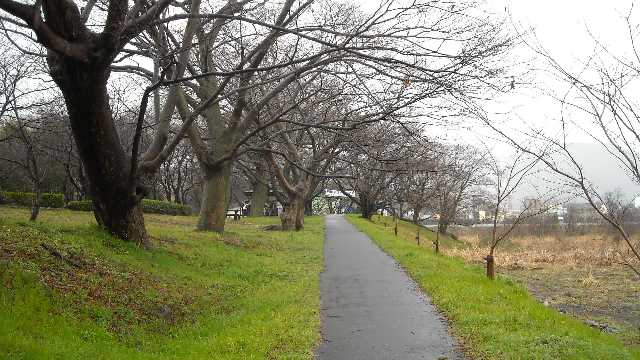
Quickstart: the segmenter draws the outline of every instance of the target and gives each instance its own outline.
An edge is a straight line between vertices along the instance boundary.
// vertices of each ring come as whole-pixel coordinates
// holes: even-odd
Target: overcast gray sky
[[[618,53],[625,53],[630,49],[624,17],[630,12],[632,1],[622,0],[486,0],[483,6],[499,18],[507,18],[510,25],[521,31],[534,30],[526,36],[529,42],[535,42],[544,47],[559,63],[568,68],[576,68],[594,52],[594,38],[603,45]],[[486,107],[487,112],[494,114],[496,121],[503,121],[522,130],[522,123],[549,128],[557,126],[560,113],[560,103],[537,90],[523,84],[514,92],[496,100]],[[573,143],[578,159],[584,160],[585,172],[602,192],[620,188],[629,196],[637,195],[639,188],[610,156],[586,134],[581,131],[574,131],[568,140]],[[509,158],[510,147],[491,140],[492,132],[481,126],[474,126],[469,129],[457,125],[452,127],[439,126],[429,128],[430,134],[452,142],[469,142],[477,144],[481,141],[488,143],[500,157]],[[561,94],[569,85],[545,77],[542,71],[533,78],[538,87]],[[533,51],[526,46],[516,49],[516,56],[532,61],[532,66],[541,68],[545,66],[543,61],[535,59]],[[358,0],[364,9],[372,9],[379,1],[365,0]],[[523,189],[520,193],[520,197],[524,196],[528,189]],[[640,18],[640,9],[636,9],[637,17]]]
[[[486,3],[496,15],[507,14],[519,29],[533,28],[537,41],[558,61],[568,68],[577,67],[594,52],[594,38],[606,47],[619,54],[627,53],[630,48],[624,18],[629,12],[633,2],[628,0],[609,0],[605,1],[587,0],[490,0]],[[620,188],[629,196],[638,193],[639,188],[610,156],[585,133],[578,131],[573,131],[574,148],[579,161],[584,164],[587,176],[604,192]],[[518,95],[501,98],[500,111],[508,109],[514,112],[519,120],[538,124],[548,122],[550,126],[554,126],[554,119],[558,119],[560,106],[557,102],[538,92],[525,90]],[[558,92],[564,91],[568,85],[555,82],[551,79],[537,77],[542,85]]]

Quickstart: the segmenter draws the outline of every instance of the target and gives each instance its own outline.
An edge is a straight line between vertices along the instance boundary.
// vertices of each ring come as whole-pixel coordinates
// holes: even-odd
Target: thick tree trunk
[[[251,201],[250,216],[265,216],[265,207],[268,197],[269,188],[268,183],[268,175],[266,169],[265,170],[266,164],[262,160],[256,163],[255,175],[255,179],[253,183],[253,191]],[[259,158],[263,160],[263,157]]]
[[[265,181],[257,181],[254,185],[251,199],[251,203],[250,216],[265,216],[265,206],[267,201],[269,188]]]
[[[148,238],[139,201],[144,195],[144,188],[137,186],[134,195],[129,182],[130,163],[129,158],[121,144],[112,116],[107,89],[107,83],[109,72],[106,64],[83,63],[71,60],[61,60],[55,55],[50,53],[48,60],[51,75],[61,89],[64,96],[74,137],[89,185],[89,192],[94,204],[94,213],[99,224],[112,234],[124,240],[135,241],[143,245],[148,245]]]
[[[108,230],[112,234],[124,240],[135,241],[144,246],[149,246],[148,236],[146,232],[142,207],[140,204],[133,207],[123,206],[119,207],[113,204],[98,210],[96,209],[97,203],[94,198],[94,213],[99,224]]]
[[[309,199],[304,201],[304,215],[307,216],[312,216],[313,214],[313,199]]]
[[[290,202],[283,207],[283,212],[281,213],[281,217],[282,229],[285,231],[297,230],[295,231],[301,230],[304,226],[304,200],[302,196],[296,195],[289,195]]]
[[[224,232],[226,218],[229,190],[229,184],[231,172],[231,162],[226,162],[217,169],[206,171],[201,204],[199,220],[197,228],[201,230],[209,231]]]
[[[371,220],[372,217],[374,212],[370,208],[366,207],[362,207],[362,218],[366,218],[365,219]]]
[[[366,219],[371,220],[372,217],[376,210],[376,207],[374,202],[369,199],[369,198],[364,196],[360,196],[360,203],[362,218]]]

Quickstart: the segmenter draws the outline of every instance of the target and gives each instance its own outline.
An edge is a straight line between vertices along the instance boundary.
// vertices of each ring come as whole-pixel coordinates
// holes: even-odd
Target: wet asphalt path
[[[316,355],[319,360],[376,359],[407,359],[460,359],[455,340],[448,334],[446,324],[427,298],[393,259],[382,251],[365,235],[359,232],[341,216],[333,215],[326,217],[325,262],[326,268],[320,278],[322,310],[322,341]]]

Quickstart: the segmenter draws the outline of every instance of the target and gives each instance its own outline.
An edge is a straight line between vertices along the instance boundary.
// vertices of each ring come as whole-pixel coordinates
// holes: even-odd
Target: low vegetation
[[[505,276],[498,276],[495,281],[488,280],[481,265],[465,263],[462,259],[443,255],[437,255],[423,243],[420,247],[415,240],[415,232],[410,231],[412,225],[402,221],[398,238],[394,235],[392,226],[384,226],[385,218],[374,222],[349,215],[349,220],[402,265],[426,292],[430,294],[434,303],[449,319],[454,332],[464,343],[468,353],[474,357],[490,359],[520,359],[524,358],[541,359],[631,359],[640,357],[640,349],[636,346],[625,346],[620,339],[595,329],[572,317],[562,314],[538,301],[531,296],[524,285]],[[445,238],[444,243],[449,242],[449,248],[464,248],[462,241]],[[434,234],[426,231],[430,238]]]
[[[18,206],[31,206],[35,196],[35,193],[31,192],[16,192],[0,191],[0,204],[4,204]],[[65,206],[65,202],[64,195],[60,193],[43,193],[42,195],[41,206],[51,208],[61,208]]]
[[[190,215],[190,210],[188,206],[182,204],[166,201],[143,199],[142,202],[142,209],[144,213],[162,214],[169,215]],[[91,200],[83,200],[81,201],[70,201],[66,207],[71,210],[82,211],[93,211],[93,205]]]
[[[497,255],[499,272],[523,282],[531,293],[541,302],[545,303],[561,312],[569,314],[594,326],[613,333],[629,345],[640,345],[640,301],[637,295],[640,290],[637,275],[624,265],[625,254],[629,251],[627,245],[607,226],[579,226],[571,231],[565,229],[534,227],[524,227],[508,239]],[[486,251],[490,229],[477,227],[469,228],[454,228],[459,240],[464,243],[464,247],[444,249],[447,254],[460,257],[471,263],[481,263],[482,256]],[[637,237],[637,230],[632,234]]]
[[[0,358],[47,359],[57,358],[72,359],[267,359],[271,358],[310,359],[315,344],[319,341],[319,298],[318,275],[322,268],[322,218],[310,217],[304,230],[294,234],[278,231],[264,231],[264,227],[278,223],[278,218],[252,218],[231,222],[225,235],[192,231],[194,217],[155,215],[146,216],[153,243],[153,250],[146,250],[108,235],[96,226],[91,213],[62,210],[44,210],[38,222],[27,222],[27,209],[0,207]]]

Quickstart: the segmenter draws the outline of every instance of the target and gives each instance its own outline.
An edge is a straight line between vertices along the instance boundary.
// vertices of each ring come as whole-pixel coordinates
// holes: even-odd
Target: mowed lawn
[[[461,259],[435,254],[431,246],[434,232],[424,231],[429,240],[416,245],[414,225],[402,222],[398,238],[394,234],[391,224],[384,225],[385,220],[369,221],[352,215],[347,217],[358,229],[369,236],[381,248],[396,259],[432,298],[433,302],[447,317],[454,332],[463,342],[467,353],[471,358],[490,359],[640,359],[639,346],[627,347],[617,338],[594,329],[579,321],[545,306],[532,297],[524,286],[504,276],[499,276],[494,282],[485,277],[483,267],[464,263]],[[458,241],[448,238],[443,241],[449,246],[459,246]]]
[[[322,269],[323,218],[314,217],[307,218],[302,232],[266,231],[264,226],[280,222],[278,218],[248,218],[236,222],[229,220],[225,235],[194,231],[195,217],[146,215],[147,228],[153,239],[153,250],[145,250],[107,235],[96,226],[92,214],[65,210],[43,210],[37,223],[28,222],[28,209],[0,207],[0,358],[5,359],[310,359],[319,340],[319,273]]]

